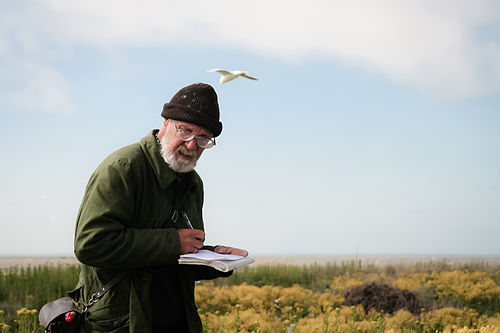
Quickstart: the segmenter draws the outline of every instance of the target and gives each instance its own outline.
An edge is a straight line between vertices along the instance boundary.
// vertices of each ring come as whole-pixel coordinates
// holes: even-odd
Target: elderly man
[[[76,300],[88,305],[92,295],[122,272],[126,272],[101,299],[88,307],[82,329],[91,332],[203,332],[194,299],[194,285],[197,280],[210,279],[229,275],[204,266],[177,265],[179,254],[194,253],[204,248],[220,253],[247,255],[247,251],[230,247],[220,246],[213,247],[204,245],[205,234],[202,216],[203,194],[203,183],[194,169],[197,161],[205,149],[215,146],[215,139],[222,131],[216,92],[210,85],[199,83],[182,88],[163,108],[161,128],[151,132],[139,142],[115,151],[102,162],[90,178],[77,218],[75,237],[75,255],[81,263],[81,273],[77,287],[70,294]]]

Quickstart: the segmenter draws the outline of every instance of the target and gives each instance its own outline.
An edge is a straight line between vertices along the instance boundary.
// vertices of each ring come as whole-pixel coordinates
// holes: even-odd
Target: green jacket
[[[78,284],[70,294],[76,300],[88,302],[92,294],[122,271],[131,271],[128,275],[116,285],[101,299],[89,308],[84,325],[84,331],[99,332],[151,332],[151,313],[149,298],[149,288],[153,271],[176,264],[180,254],[180,241],[176,228],[187,228],[182,219],[171,220],[175,207],[187,213],[194,228],[204,230],[202,217],[203,187],[201,179],[194,170],[181,180],[169,167],[160,155],[160,149],[155,136],[158,130],[153,130],[139,142],[125,147],[109,155],[98,167],[90,179],[77,218],[74,247],[75,255],[81,263],[81,272]],[[228,276],[208,267],[179,265],[178,270],[189,328],[189,332],[202,332],[202,327],[194,299],[194,283],[198,280]],[[179,198],[185,195],[185,199],[179,204]]]

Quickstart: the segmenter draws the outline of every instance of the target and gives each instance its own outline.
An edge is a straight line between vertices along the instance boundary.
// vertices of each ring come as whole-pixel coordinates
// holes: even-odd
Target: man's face
[[[193,170],[204,149],[199,147],[195,138],[188,141],[184,141],[178,138],[177,131],[182,131],[189,132],[196,136],[203,136],[208,138],[212,137],[211,133],[205,129],[193,124],[169,119],[164,121],[158,135],[161,146],[161,154],[165,161],[174,171],[182,173]]]

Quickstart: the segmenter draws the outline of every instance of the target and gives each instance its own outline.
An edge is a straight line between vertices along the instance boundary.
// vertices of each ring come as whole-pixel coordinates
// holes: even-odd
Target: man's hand
[[[192,253],[196,253],[203,247],[203,243],[205,239],[205,235],[204,231],[197,229],[177,229],[181,244],[181,253],[183,254]]]
[[[214,252],[222,254],[230,254],[242,256],[248,256],[248,252],[246,250],[230,247],[224,246],[220,246],[220,245],[215,247]]]

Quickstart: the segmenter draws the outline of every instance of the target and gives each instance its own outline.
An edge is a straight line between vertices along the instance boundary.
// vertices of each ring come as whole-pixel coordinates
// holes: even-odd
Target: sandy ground
[[[20,257],[16,257],[0,256],[0,269],[4,269],[15,266],[26,267],[31,266],[48,265],[52,265],[56,266],[59,264],[65,265],[66,264],[73,264],[77,263],[76,258],[72,257],[30,257],[26,256]]]
[[[500,266],[500,257],[449,257],[437,256],[433,257],[429,256],[356,256],[294,256],[288,257],[282,256],[256,257],[256,264],[283,264],[292,265],[333,264],[338,264],[355,262],[357,263],[361,262],[362,266],[373,265],[379,267],[391,265],[394,266],[411,266],[420,263],[446,263],[452,265],[475,264],[486,264],[490,266],[496,267]]]
[[[296,265],[300,266],[317,264],[321,265],[328,264],[332,264],[351,263],[352,261],[359,262],[364,266],[369,265],[374,265],[380,267],[389,265],[396,266],[410,266],[419,263],[446,263],[452,265],[475,264],[485,264],[492,267],[500,267],[500,257],[461,257],[427,256],[423,257],[419,256],[408,256],[404,257],[396,256],[252,256],[255,260],[255,265],[277,264],[290,265]],[[0,256],[0,269],[4,269],[15,266],[23,267],[43,265],[74,264],[78,261],[73,257],[4,257]]]

